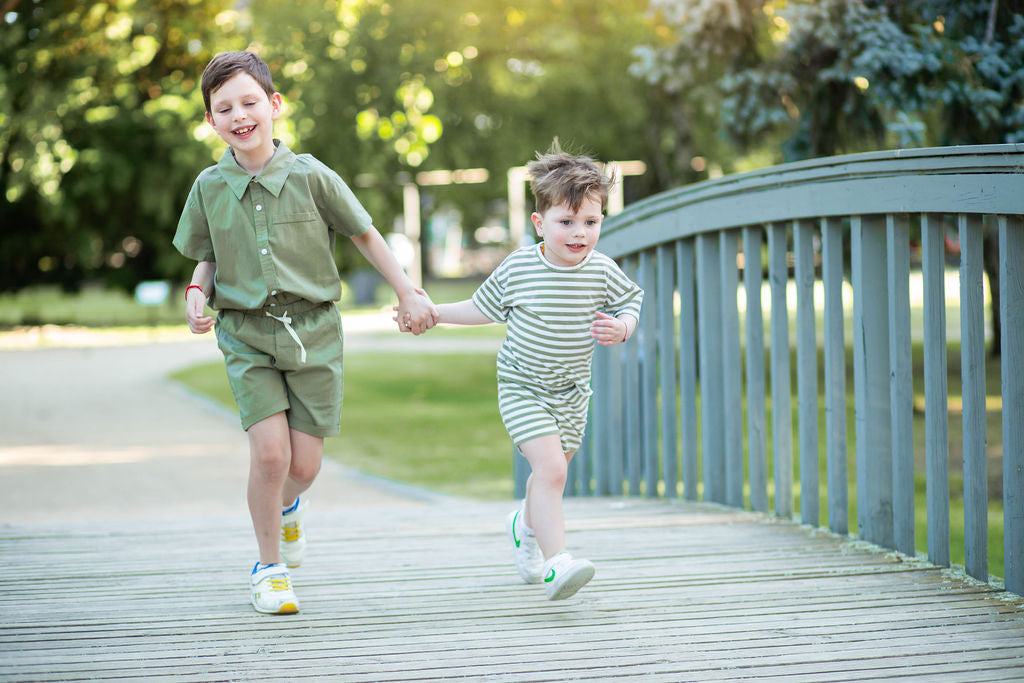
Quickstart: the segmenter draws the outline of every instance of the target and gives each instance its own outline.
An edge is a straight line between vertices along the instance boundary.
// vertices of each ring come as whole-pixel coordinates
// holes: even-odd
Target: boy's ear
[[[205,114],[205,119],[206,121],[210,126],[215,128],[214,120],[212,116],[211,112],[207,111]]]
[[[275,92],[270,99],[270,101],[272,108],[272,120],[277,120],[283,112],[283,100],[279,92]]]
[[[534,226],[536,232],[539,237],[543,237],[542,216],[536,212],[531,213],[531,220]]]

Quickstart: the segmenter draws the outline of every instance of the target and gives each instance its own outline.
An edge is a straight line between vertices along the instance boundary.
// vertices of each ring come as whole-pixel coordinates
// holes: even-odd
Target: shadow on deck
[[[653,681],[772,680],[869,680],[913,676],[942,681],[1024,680],[1024,599],[952,572],[824,532],[710,504],[600,498],[566,500],[569,549],[595,562],[598,572],[591,584],[565,603],[548,603],[540,587],[521,584],[510,562],[502,523],[509,504],[458,503],[312,514],[307,529],[311,544],[306,564],[293,573],[303,612],[286,618],[257,615],[249,607],[245,581],[254,546],[247,518],[95,526],[9,526],[0,528],[0,681],[106,679],[208,681],[251,679],[369,681],[456,679],[546,681],[642,678]]]

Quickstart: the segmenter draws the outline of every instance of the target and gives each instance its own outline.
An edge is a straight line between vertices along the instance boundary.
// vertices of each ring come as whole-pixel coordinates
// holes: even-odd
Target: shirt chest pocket
[[[269,238],[273,251],[279,259],[298,259],[305,261],[314,253],[324,252],[329,254],[333,253],[328,228],[316,211],[308,212],[284,213],[273,216],[273,226]]]
[[[322,224],[319,213],[312,211],[305,212],[284,213],[273,216],[273,224],[276,226],[284,226],[286,229],[293,226],[292,224],[315,223]]]

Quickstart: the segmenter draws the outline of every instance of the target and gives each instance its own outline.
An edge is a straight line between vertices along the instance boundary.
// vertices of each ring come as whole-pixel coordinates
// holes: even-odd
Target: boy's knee
[[[534,470],[532,476],[550,486],[564,486],[567,479],[567,464],[563,458],[552,458],[539,464]]]
[[[314,460],[300,461],[299,459],[293,458],[290,468],[289,473],[290,478],[302,484],[311,484],[318,474],[321,468],[321,463],[320,459]]]
[[[288,474],[290,466],[290,455],[288,447],[284,445],[265,444],[252,450],[252,467],[267,476],[278,477]]]

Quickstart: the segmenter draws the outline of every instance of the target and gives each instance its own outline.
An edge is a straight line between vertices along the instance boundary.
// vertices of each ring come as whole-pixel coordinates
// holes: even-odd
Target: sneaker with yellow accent
[[[575,559],[568,553],[563,551],[550,558],[545,562],[543,567],[545,588],[548,600],[562,600],[572,596],[581,588],[593,578],[595,569],[592,563],[584,559]]]
[[[526,583],[534,584],[542,582],[543,577],[543,567],[544,561],[543,554],[534,536],[527,533],[525,524],[523,520],[523,509],[521,508],[508,514],[506,518],[506,531],[513,545],[513,560],[519,574]]]
[[[291,583],[288,569],[284,564],[279,563],[261,567],[257,562],[250,577],[251,589],[251,600],[256,611],[267,614],[292,614],[299,612],[299,604]]]
[[[280,550],[281,557],[289,568],[295,568],[300,566],[304,558],[306,546],[306,540],[302,525],[302,521],[309,503],[300,499],[297,506],[292,510],[282,515]]]

